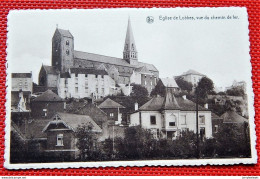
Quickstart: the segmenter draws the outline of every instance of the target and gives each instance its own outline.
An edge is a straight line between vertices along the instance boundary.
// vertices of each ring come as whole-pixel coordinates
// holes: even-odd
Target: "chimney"
[[[139,110],[138,109],[138,103],[136,101],[135,106],[135,111]]]
[[[208,109],[208,103],[206,103],[205,105],[204,103],[204,108]]]
[[[185,101],[187,99],[186,96],[187,95],[183,95],[182,97]]]

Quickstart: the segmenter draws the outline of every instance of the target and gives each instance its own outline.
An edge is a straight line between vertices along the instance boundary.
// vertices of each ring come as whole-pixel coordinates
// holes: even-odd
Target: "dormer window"
[[[68,56],[69,54],[69,50],[67,48],[66,53]]]
[[[67,45],[69,46],[69,41],[67,39],[66,44]]]

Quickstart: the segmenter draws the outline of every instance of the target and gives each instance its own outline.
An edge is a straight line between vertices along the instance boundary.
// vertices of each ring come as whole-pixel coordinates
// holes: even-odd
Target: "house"
[[[94,121],[91,117],[84,115],[73,114],[65,113],[56,113],[52,119],[42,130],[42,132],[46,134],[47,138],[47,142],[45,152],[52,156],[57,157],[62,157],[68,159],[75,159],[79,156],[79,151],[76,145],[77,143],[77,139],[75,135],[75,131],[76,132],[78,127],[84,125],[89,126],[91,127],[91,131],[98,135],[98,134],[102,132],[102,130]]]
[[[178,76],[184,78],[182,79],[188,82],[192,83],[193,86],[196,86],[197,85],[201,78],[206,77],[205,75],[198,72],[194,70],[188,70],[186,73],[185,71],[182,75]]]
[[[172,92],[174,94],[178,94],[176,93],[180,92],[180,89],[176,82],[174,78],[160,78],[155,88],[155,92],[156,90],[158,94],[162,96],[166,96],[165,95],[166,88]]]
[[[134,38],[130,20],[129,18],[127,29],[123,53],[123,58],[119,58],[102,55],[74,50],[74,38],[70,31],[57,28],[54,33],[52,40],[52,65],[50,66],[43,65],[39,74],[39,82],[40,86],[44,86],[48,89],[56,88],[58,91],[58,95],[63,98],[68,96],[79,98],[93,95],[99,97],[108,95],[110,90],[110,84],[106,84],[102,85],[102,80],[107,81],[112,81],[106,76],[109,76],[117,85],[127,85],[132,82],[136,82],[147,88],[150,92],[154,87],[159,76],[159,72],[154,65],[138,61],[138,54]],[[89,85],[93,80],[97,86],[94,85],[94,91]],[[73,85],[70,92],[69,91],[66,86],[71,84]],[[85,82],[89,79],[88,86]],[[107,79],[102,78],[103,74]],[[90,73],[90,69],[94,71]],[[91,75],[88,77],[84,76],[86,75]],[[112,88],[115,88],[112,83]]]
[[[102,133],[99,136],[99,140],[101,141],[106,139],[112,136],[109,132],[109,121],[106,113],[98,107],[92,103],[86,101],[76,102],[78,101],[74,101],[70,103],[68,103],[66,108],[66,112],[71,113],[82,115],[86,115],[91,117],[98,126],[102,129]]]
[[[50,90],[48,90],[46,91],[31,101],[31,111],[32,109],[31,116],[34,118],[40,118],[44,117],[45,118],[49,118],[53,116],[56,112],[64,112],[64,110],[66,106],[66,104],[64,100],[56,94]]]
[[[112,121],[111,125],[121,125],[122,123],[122,116],[123,118],[122,114],[124,111],[125,107],[118,103],[114,101],[109,98],[106,99],[106,100],[101,103],[98,107],[102,110],[107,114],[107,119],[111,121]]]
[[[115,81],[111,78],[105,70],[100,69],[78,68],[70,68],[68,72],[61,74],[58,75],[58,80],[57,87],[59,96],[64,99],[65,98],[82,98],[86,97],[98,99],[98,98],[102,98],[105,96],[114,94],[115,85]]]
[[[189,129],[188,130],[196,132],[196,104],[185,97],[175,97],[170,89],[166,89],[166,97],[159,97],[161,96],[154,97],[149,101],[140,107],[137,111],[133,112],[130,116],[130,126],[135,126],[139,125],[144,128],[151,130],[156,138],[160,138],[175,139],[179,135],[181,131]],[[212,128],[211,111],[206,108],[199,106],[199,126],[200,134],[204,137],[208,138],[212,137]]]
[[[215,134],[219,131],[219,128],[220,126],[223,122],[223,118],[212,112],[211,114],[212,124],[212,133]]]
[[[30,110],[30,99],[31,95],[33,92],[33,87],[32,89],[33,84],[32,77],[32,73],[12,73],[11,76],[12,85],[11,88],[11,111],[14,112],[29,112]]]
[[[231,111],[228,111],[221,115],[221,118],[223,118],[223,123],[227,123],[226,124],[230,123],[235,124],[239,124],[248,123],[248,119],[245,118],[238,114],[234,111],[230,110]]]

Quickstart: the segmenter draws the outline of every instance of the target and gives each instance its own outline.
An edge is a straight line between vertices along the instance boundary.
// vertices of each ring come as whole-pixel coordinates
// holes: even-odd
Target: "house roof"
[[[160,78],[164,86],[167,87],[179,88],[179,87],[176,82],[174,78]]]
[[[42,65],[43,69],[45,70],[47,74],[52,74],[57,75],[58,73],[56,68],[52,66]]]
[[[106,120],[107,122],[107,114],[99,108],[93,104],[92,103],[80,102],[71,102],[71,103],[67,105],[66,110],[68,113],[72,113],[77,114],[90,116],[101,128],[102,126],[102,122],[103,124]]]
[[[174,95],[167,95],[166,93],[166,97],[154,97],[142,106],[139,109],[139,110],[144,111],[151,111],[170,110],[174,110],[191,111],[195,111],[196,109],[196,104],[193,102],[187,99],[185,99],[182,97],[174,97]],[[209,111],[209,109],[207,109],[199,105],[199,110],[202,111]]]
[[[12,73],[11,77],[12,75],[12,78],[31,78],[32,76],[32,74],[30,73]]]
[[[12,122],[12,127],[14,127],[17,132],[18,130],[20,134],[24,134],[22,135],[27,139],[36,139],[34,140],[41,139],[47,139],[46,133],[43,133],[42,131],[47,124],[51,121],[53,121],[50,119],[39,119],[35,120],[29,120],[26,127],[25,126],[23,122],[22,125],[18,126],[19,125],[14,124],[14,122]]]
[[[198,72],[194,70],[191,69],[189,70],[188,71],[183,73],[181,76],[189,75],[193,74],[191,75],[196,75],[205,76],[205,75]]]
[[[88,74],[103,75],[108,75],[108,73],[104,70],[100,69],[99,71],[99,69],[87,68],[70,68],[71,73],[80,74]]]
[[[81,59],[98,62],[107,64],[116,65],[122,66],[135,68],[139,68],[143,66],[146,66],[148,70],[153,71],[159,71],[153,66],[155,65],[140,62],[139,61],[137,66],[135,66],[131,65],[127,62],[124,60],[120,58],[106,56],[92,53],[85,52],[79,51],[74,50],[74,58],[77,59]]]
[[[73,38],[73,37],[69,30],[66,30],[57,28],[57,31],[63,36]]]
[[[228,111],[221,115],[221,118],[223,118],[223,123],[242,123],[247,122],[248,124],[248,120],[245,118],[241,116],[234,111]]]
[[[66,127],[74,131],[75,132],[79,126],[84,125],[89,125],[92,127],[92,131],[98,132],[102,132],[102,129],[95,123],[91,117],[86,115],[82,115],[66,113],[58,113],[60,112],[56,113],[54,117],[52,118],[53,120],[48,123],[43,130],[43,132],[45,132],[51,124],[63,123]]]
[[[46,91],[39,96],[34,99],[33,101],[43,101],[56,102],[60,102],[64,100],[61,98],[56,94],[50,90],[48,90]]]
[[[222,119],[222,117],[221,117],[216,114],[212,112],[211,113],[211,118],[214,119]]]
[[[105,108],[125,108],[125,107],[118,103],[114,101],[109,98],[108,98],[103,102],[98,106],[98,107],[102,109]]]

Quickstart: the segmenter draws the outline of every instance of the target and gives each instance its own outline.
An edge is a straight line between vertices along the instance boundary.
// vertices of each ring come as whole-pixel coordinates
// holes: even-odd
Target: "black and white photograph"
[[[248,28],[248,20],[246,8],[176,8],[130,9],[60,10],[19,10],[11,11],[8,16],[6,121],[5,152],[5,167],[11,169],[40,168],[63,168],[121,166],[163,166],[202,165],[249,164],[256,163],[254,112],[253,102],[254,96],[252,88]]]

